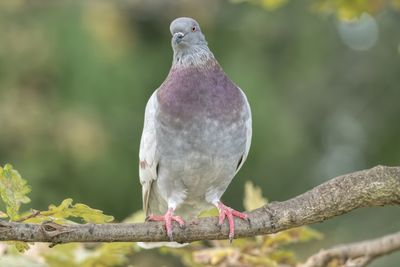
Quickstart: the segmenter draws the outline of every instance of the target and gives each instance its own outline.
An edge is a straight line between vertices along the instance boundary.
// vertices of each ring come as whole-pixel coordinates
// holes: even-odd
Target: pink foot
[[[173,208],[169,208],[165,214],[165,215],[158,216],[160,215],[149,215],[146,220],[149,221],[164,221],[167,234],[167,235],[171,241],[173,240],[172,235],[172,221],[176,221],[179,225],[181,227],[183,227],[185,223],[184,223],[183,219],[179,216],[174,216],[173,214],[174,210]]]
[[[218,202],[217,206],[219,210],[219,225],[223,225],[225,218],[227,218],[229,226],[229,239],[231,243],[234,237],[234,227],[235,229],[234,222],[234,216],[243,219],[248,219],[248,215],[237,211],[229,207],[224,205],[222,202]]]

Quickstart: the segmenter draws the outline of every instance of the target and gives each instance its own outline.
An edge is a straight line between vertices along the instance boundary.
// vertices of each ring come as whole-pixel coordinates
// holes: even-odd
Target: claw
[[[181,228],[184,227],[185,222],[184,221],[180,216],[177,216],[173,215],[174,208],[169,208],[165,214],[166,215],[149,215],[146,219],[146,221],[164,221],[167,234],[168,238],[169,236],[170,241],[173,241],[172,230],[172,222],[175,221],[178,223]]]
[[[234,222],[234,217],[236,217],[249,221],[248,215],[244,213],[239,212],[229,207],[224,205],[222,202],[218,202],[217,206],[219,210],[219,223],[220,227],[223,224],[225,219],[227,218],[229,226],[229,239],[231,244],[234,237],[234,227],[235,229]]]

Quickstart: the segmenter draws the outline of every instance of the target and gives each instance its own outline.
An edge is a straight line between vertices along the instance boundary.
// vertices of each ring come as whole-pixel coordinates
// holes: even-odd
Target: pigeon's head
[[[172,36],[172,46],[175,51],[177,50],[186,49],[191,47],[200,45],[201,46],[208,45],[198,23],[194,19],[187,17],[176,18],[170,25],[170,29]]]

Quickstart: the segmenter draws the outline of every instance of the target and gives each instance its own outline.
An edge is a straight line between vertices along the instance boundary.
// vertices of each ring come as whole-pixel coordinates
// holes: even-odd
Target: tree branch
[[[303,264],[298,267],[322,267],[329,266],[329,262],[336,261],[336,266],[350,267],[351,266],[363,267],[370,263],[375,258],[400,250],[400,232],[399,232],[372,240],[342,245],[325,250],[323,250],[312,256]]]
[[[378,166],[373,168],[344,175],[334,178],[318,186],[303,194],[283,202],[272,202],[249,213],[250,223],[240,220],[235,220],[235,237],[246,237],[274,233],[291,228],[320,222],[362,207],[371,207],[400,204],[400,167],[392,167]],[[129,224],[117,223],[105,224],[61,225],[53,223],[34,224],[0,221],[0,241],[15,240],[33,242],[49,242],[54,244],[72,242],[89,242],[142,241],[146,242],[163,241],[169,241],[162,222],[153,222]],[[197,218],[187,222],[183,230],[176,226],[173,231],[174,240],[178,242],[190,242],[200,240],[206,240],[227,239],[229,230],[226,224],[220,228],[216,216],[207,218]]]

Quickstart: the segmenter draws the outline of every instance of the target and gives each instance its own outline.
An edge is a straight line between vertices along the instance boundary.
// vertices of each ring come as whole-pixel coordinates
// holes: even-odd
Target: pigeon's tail
[[[165,246],[167,247],[178,248],[183,247],[189,244],[190,243],[186,243],[168,242],[137,242],[138,246],[144,249],[150,249],[157,248]]]

